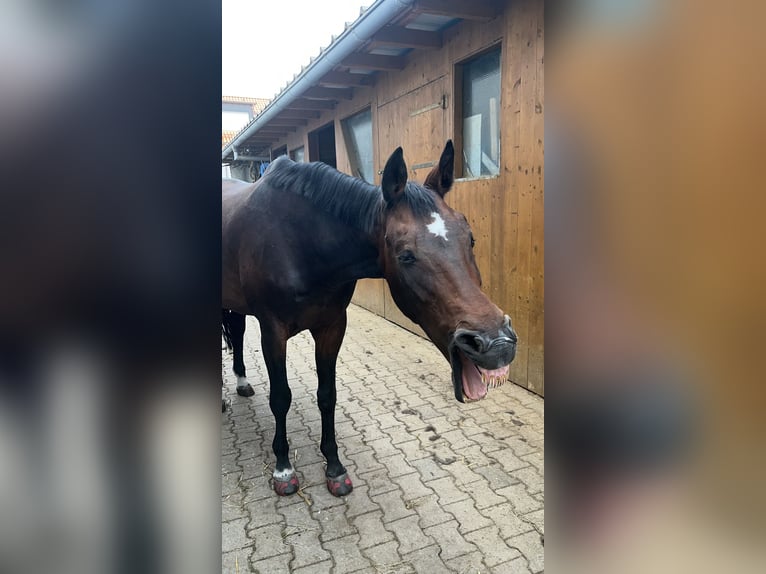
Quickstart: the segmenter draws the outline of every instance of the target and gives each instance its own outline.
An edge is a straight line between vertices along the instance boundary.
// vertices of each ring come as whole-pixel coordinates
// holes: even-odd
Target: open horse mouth
[[[477,401],[486,397],[489,389],[501,386],[507,381],[509,372],[509,364],[495,369],[486,369],[479,366],[457,347],[453,347],[450,354],[455,395],[456,399],[461,402]]]

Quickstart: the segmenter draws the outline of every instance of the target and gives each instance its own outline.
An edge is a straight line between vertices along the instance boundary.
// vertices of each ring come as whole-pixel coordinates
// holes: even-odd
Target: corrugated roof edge
[[[378,0],[369,7],[361,12],[359,18],[345,29],[328,47],[320,50],[320,54],[312,60],[285,88],[281,90],[259,115],[254,118],[222,151],[222,160],[233,154],[236,160],[236,147],[249,137],[284,109],[286,105],[315,83],[325,74],[341,63],[343,59],[360,47],[372,35],[398,15],[413,5],[416,0]]]

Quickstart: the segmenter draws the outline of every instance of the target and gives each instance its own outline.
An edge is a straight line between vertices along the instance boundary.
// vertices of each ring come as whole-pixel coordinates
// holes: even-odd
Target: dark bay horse
[[[286,345],[289,338],[308,328],[314,338],[318,384],[317,398],[321,416],[321,451],[325,457],[327,485],[331,493],[339,497],[352,491],[352,483],[338,457],[334,423],[336,396],[336,361],[346,328],[346,312],[358,278],[386,278],[395,301],[404,314],[420,326],[451,364],[454,395],[458,401],[483,399],[490,388],[505,383],[518,341],[509,318],[485,296],[473,254],[473,238],[465,216],[449,208],[443,199],[454,181],[454,148],[449,140],[439,161],[422,185],[407,181],[407,170],[400,147],[387,159],[380,188],[341,173],[321,163],[295,163],[285,156],[275,160],[255,185],[226,179],[223,183],[223,308],[243,316],[251,313],[260,321],[262,350],[270,381],[269,404],[276,421],[273,449],[275,455],[274,488],[282,496],[298,490],[298,481],[288,457],[286,418],[292,399],[286,371]]]

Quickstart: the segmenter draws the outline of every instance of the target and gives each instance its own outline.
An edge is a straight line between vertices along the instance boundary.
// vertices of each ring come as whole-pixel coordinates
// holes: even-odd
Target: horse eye
[[[400,263],[407,264],[415,263],[416,259],[412,251],[406,250],[398,255],[398,259]]]

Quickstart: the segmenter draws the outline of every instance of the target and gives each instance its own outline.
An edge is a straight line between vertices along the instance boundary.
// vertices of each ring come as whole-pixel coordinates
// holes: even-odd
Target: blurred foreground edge
[[[0,17],[0,124],[0,200],[2,283],[0,302],[0,555],[1,572],[212,572],[220,570],[219,444],[216,402],[220,401],[219,332],[220,201],[217,196],[220,88],[216,79],[220,70],[220,3],[113,0],[73,3],[10,2]]]

